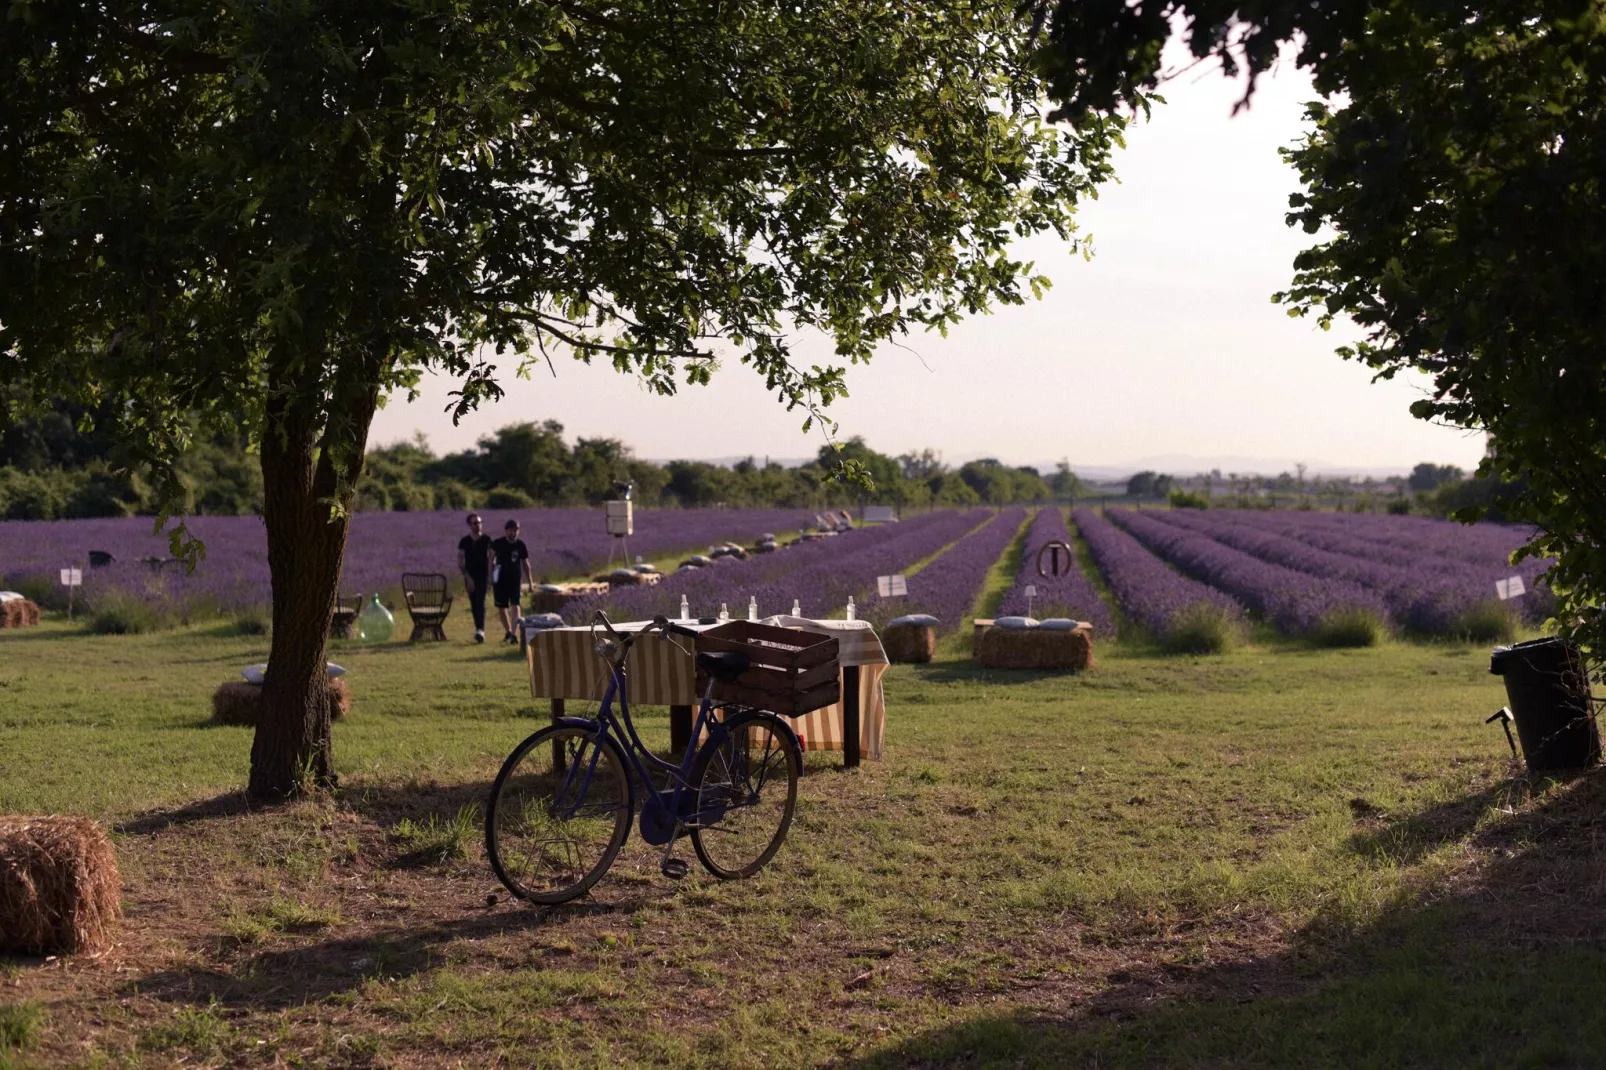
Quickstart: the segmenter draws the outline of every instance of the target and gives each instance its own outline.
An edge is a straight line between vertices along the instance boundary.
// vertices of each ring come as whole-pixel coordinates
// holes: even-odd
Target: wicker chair
[[[360,593],[349,597],[337,596],[335,607],[332,614],[329,634],[330,638],[348,639],[353,637],[353,631],[357,617],[362,607],[362,596]]]
[[[453,600],[447,586],[447,576],[437,573],[421,574],[407,573],[402,576],[403,593],[414,626],[409,641],[416,641],[426,637],[444,641],[446,637],[443,628],[443,623],[449,613]]]

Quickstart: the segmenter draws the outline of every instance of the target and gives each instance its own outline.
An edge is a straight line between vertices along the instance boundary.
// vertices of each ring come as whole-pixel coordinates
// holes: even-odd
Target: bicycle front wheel
[[[697,791],[698,817],[690,835],[696,854],[706,869],[723,880],[751,876],[771,860],[782,844],[794,816],[802,757],[795,733],[777,714],[761,711],[739,713],[727,723],[728,736],[721,744],[705,747],[692,770],[691,784]]]
[[[576,726],[556,725],[532,734],[511,753],[496,778],[487,807],[485,829],[487,855],[498,878],[514,896],[536,903],[557,905],[588,892],[612,864],[628,836],[633,810],[630,779],[622,752],[612,739],[597,740],[591,732]],[[561,754],[565,760],[556,764],[554,754]]]

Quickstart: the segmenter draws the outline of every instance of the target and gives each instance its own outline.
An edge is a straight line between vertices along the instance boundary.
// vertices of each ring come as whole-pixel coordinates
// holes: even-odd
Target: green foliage
[[[1311,633],[1310,639],[1316,646],[1332,648],[1348,648],[1377,646],[1387,635],[1387,629],[1383,621],[1370,611],[1358,609],[1349,609],[1335,612],[1322,619]]]
[[[1153,471],[1145,470],[1135,474],[1128,479],[1126,492],[1129,497],[1166,497],[1171,490],[1174,482],[1173,476],[1166,474],[1159,474]]]
[[[1220,607],[1200,602],[1181,609],[1170,621],[1165,634],[1159,637],[1160,647],[1168,653],[1195,655],[1218,654],[1231,649],[1243,638],[1243,625],[1232,618]]]
[[[974,491],[978,500],[985,504],[999,505],[1016,502],[1042,502],[1054,498],[1054,493],[1036,470],[1029,467],[1009,467],[994,459],[988,458],[967,463],[958,470],[959,478]]]
[[[142,597],[133,593],[115,589],[97,592],[84,611],[91,631],[103,635],[135,635],[170,629],[178,622],[164,600]]]
[[[1173,508],[1184,509],[1210,509],[1210,499],[1201,493],[1177,489],[1173,489],[1166,498]]]
[[[1515,638],[1518,622],[1511,603],[1491,597],[1467,612],[1457,624],[1455,631],[1468,641],[1479,643],[1510,642]]]
[[[44,1017],[44,1010],[38,1003],[31,1001],[0,1003],[0,1055],[9,1050],[21,1050],[31,1047],[37,1040]]]
[[[1430,491],[1446,483],[1458,482],[1465,477],[1465,472],[1459,467],[1452,465],[1436,465],[1426,462],[1415,465],[1406,483],[1410,490],[1418,492]]]
[[[471,805],[460,808],[453,816],[432,813],[425,821],[415,821],[410,818],[403,819],[390,832],[390,838],[405,855],[422,861],[437,864],[465,857],[469,844],[475,842],[482,826],[482,817],[477,807]]]

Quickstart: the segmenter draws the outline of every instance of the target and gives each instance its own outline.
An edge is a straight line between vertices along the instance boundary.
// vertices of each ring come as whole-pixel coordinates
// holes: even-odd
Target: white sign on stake
[[[1521,576],[1517,575],[1506,579],[1496,580],[1497,596],[1502,600],[1519,597],[1527,592]]]
[[[907,596],[907,585],[906,578],[902,575],[894,575],[890,576],[877,576],[878,593],[882,598]]]
[[[60,585],[65,586],[73,587],[82,585],[82,573],[80,568],[62,568],[60,571]]]

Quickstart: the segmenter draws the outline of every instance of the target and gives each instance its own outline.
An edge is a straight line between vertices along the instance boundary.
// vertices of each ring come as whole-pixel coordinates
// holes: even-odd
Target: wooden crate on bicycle
[[[750,666],[733,682],[716,681],[712,693],[715,704],[734,704],[767,710],[795,718],[840,700],[839,642],[835,637],[737,620],[701,632],[696,641],[697,652],[740,652],[750,658]],[[696,689],[701,693],[708,685],[707,677],[700,673]]]

